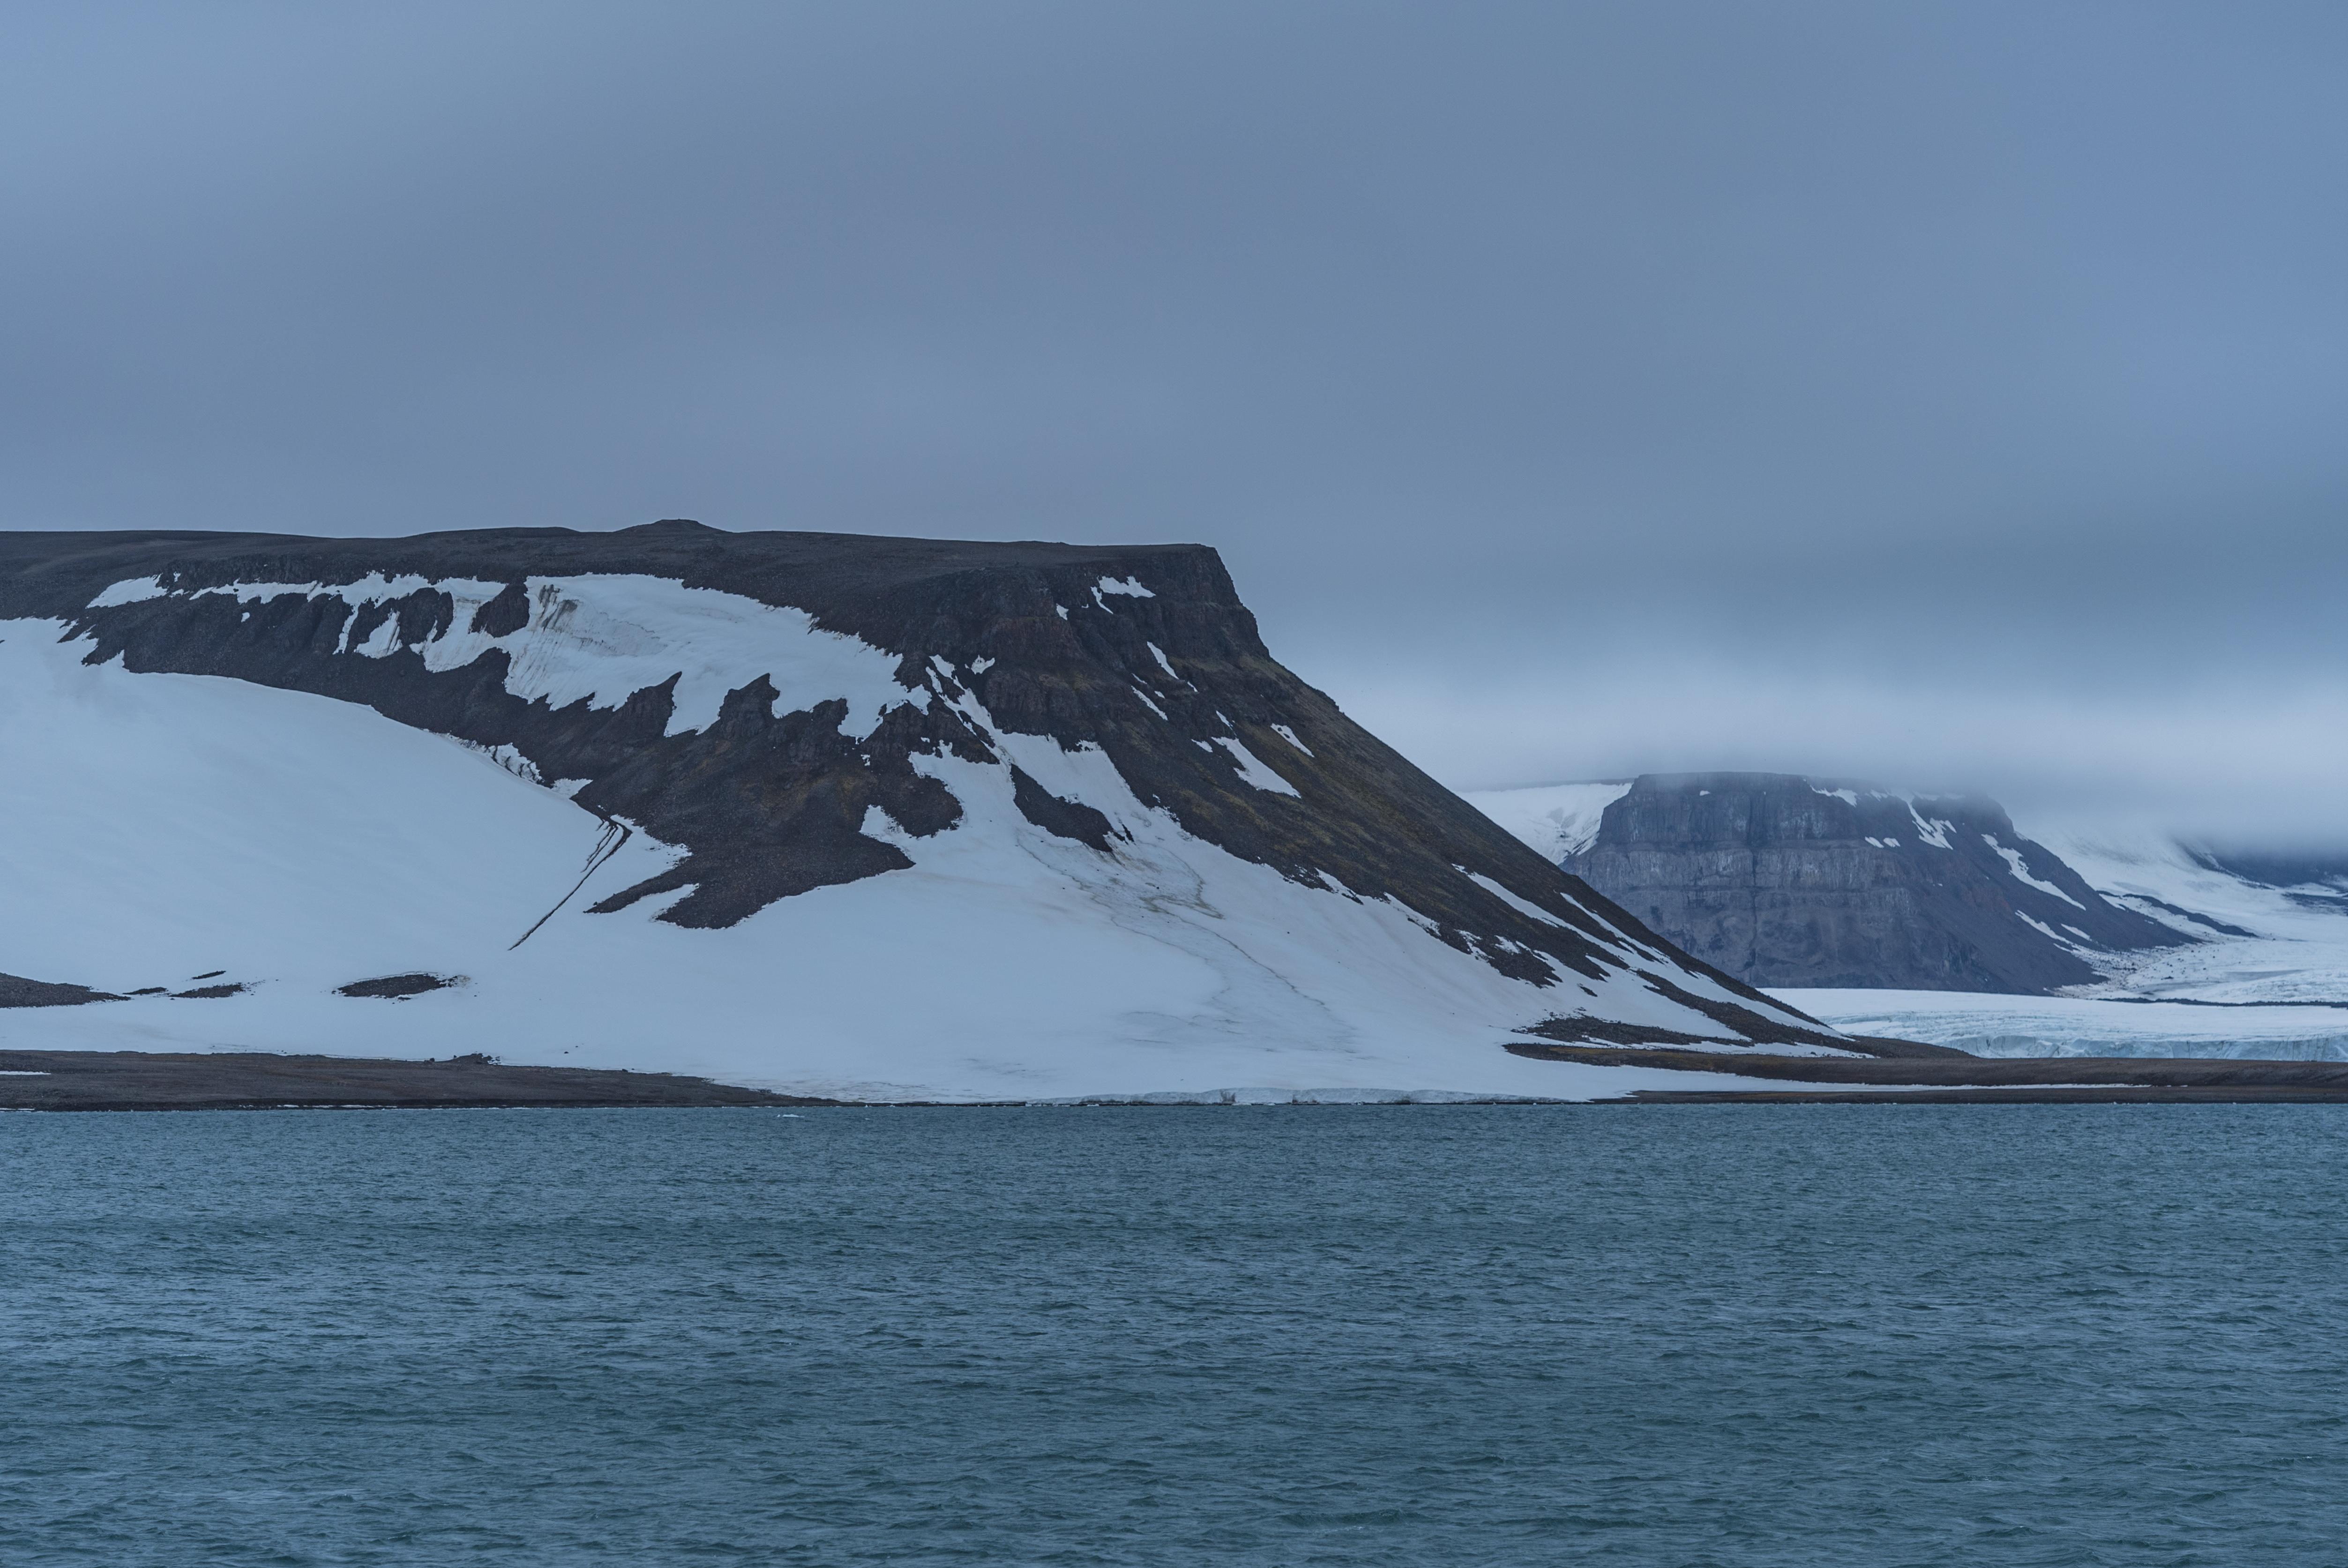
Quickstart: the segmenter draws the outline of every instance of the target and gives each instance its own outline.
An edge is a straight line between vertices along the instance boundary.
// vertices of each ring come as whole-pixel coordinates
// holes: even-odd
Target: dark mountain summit
[[[1758,986],[1912,988],[2038,994],[2099,980],[2095,954],[2182,944],[2190,939],[2142,914],[2108,903],[2050,851],[2019,835],[2003,808],[1982,797],[1906,795],[1783,774],[1644,775],[1604,810],[1596,840],[1564,866],[1694,954]]]

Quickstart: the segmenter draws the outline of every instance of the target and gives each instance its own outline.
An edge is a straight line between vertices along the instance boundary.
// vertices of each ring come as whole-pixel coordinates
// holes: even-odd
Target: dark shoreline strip
[[[40,1077],[0,1077],[0,1109],[94,1110],[503,1108],[507,1109],[829,1105],[839,1102],[778,1094],[674,1074],[506,1065],[479,1058],[434,1061],[242,1053],[176,1053],[0,1051],[0,1070]]]
[[[2048,1057],[2004,1058],[1941,1057],[1907,1059],[1784,1057],[1681,1050],[1580,1047],[1519,1040],[1507,1046],[1512,1054],[1534,1059],[1719,1073],[1786,1083],[1788,1088],[1735,1090],[1646,1091],[1627,1098],[1640,1101],[1931,1100],[1944,1102],[2177,1100],[2248,1102],[2278,1100],[2348,1101],[2348,1062],[2209,1058]],[[1896,1086],[1901,1091],[1849,1092],[1869,1085]]]
[[[74,1111],[331,1109],[577,1109],[841,1106],[857,1103],[773,1093],[674,1074],[503,1065],[477,1057],[440,1061],[263,1054],[0,1051],[0,1071],[39,1076],[0,1077],[0,1109]],[[1944,1058],[1898,1060],[1776,1057],[1525,1043],[1509,1048],[1529,1058],[1735,1075],[1758,1080],[1752,1089],[1638,1090],[1602,1103],[1650,1105],[1682,1103],[2348,1103],[2348,1063],[2159,1058]],[[1188,1103],[1150,1109],[1221,1109]]]
[[[1701,1104],[1705,1103],[1812,1105],[2024,1104],[2348,1104],[2348,1091],[2316,1088],[2296,1088],[2286,1086],[2243,1086],[2202,1088],[2151,1086],[2104,1086],[2081,1088],[2023,1087],[1929,1089],[1904,1092],[1715,1091],[1640,1091],[1610,1103],[1633,1105]]]

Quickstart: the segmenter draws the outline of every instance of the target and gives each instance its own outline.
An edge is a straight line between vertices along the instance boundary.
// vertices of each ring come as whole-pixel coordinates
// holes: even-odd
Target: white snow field
[[[1555,864],[1587,849],[1596,840],[1604,809],[1631,791],[1632,780],[1622,780],[1542,785],[1463,792],[1460,797]]]
[[[487,754],[347,703],[227,679],[88,666],[57,622],[0,622],[0,969],[113,992],[242,984],[244,994],[0,1010],[0,1044],[15,1048],[274,1051],[417,1057],[486,1052],[511,1062],[677,1071],[751,1086],[854,1099],[976,1101],[1159,1096],[1248,1099],[1485,1097],[1610,1098],[1642,1088],[1753,1088],[1720,1076],[1527,1061],[1501,1049],[1513,1027],[1572,1007],[1700,1034],[1714,1026],[1626,975],[1581,994],[1516,982],[1438,941],[1402,905],[1303,887],[1196,839],[1134,799],[1103,753],[992,730],[992,739],[1048,789],[1091,804],[1134,837],[1113,859],[1034,829],[1014,808],[1006,768],[923,758],[963,804],[963,822],[927,840],[905,836],[876,810],[867,828],[903,847],[916,868],[785,899],[726,930],[683,929],[655,920],[662,900],[594,915],[587,905],[672,863],[675,852],[639,832],[518,949],[512,944],[577,883],[604,830],[598,818]],[[561,639],[522,647],[513,680],[605,703],[683,667],[678,723],[705,722],[722,692],[769,669],[790,707],[847,696],[864,727],[901,696],[884,654],[730,594],[581,578],[565,590],[588,606]],[[465,977],[450,988],[396,1001],[336,995],[344,983],[414,972]]]

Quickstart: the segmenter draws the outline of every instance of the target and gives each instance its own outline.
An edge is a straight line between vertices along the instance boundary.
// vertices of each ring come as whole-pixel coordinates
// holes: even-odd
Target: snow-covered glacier
[[[1431,782],[1270,658],[1213,552],[749,534],[666,523],[605,535],[515,530],[378,541],[206,535],[9,534],[0,553],[0,972],[91,995],[85,1005],[0,1007],[0,1042],[47,1048],[309,1051],[654,1068],[801,1093],[880,1100],[1427,1093],[1581,1098],[1702,1077],[1523,1059],[1504,1048],[1522,1033],[1835,1048],[1833,1031],[1673,950]]]

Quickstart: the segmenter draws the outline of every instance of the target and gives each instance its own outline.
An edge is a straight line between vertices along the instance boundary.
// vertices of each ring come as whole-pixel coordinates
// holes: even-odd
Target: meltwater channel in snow
[[[637,830],[604,862],[605,824],[503,758],[338,700],[231,679],[91,666],[57,621],[0,622],[0,719],[23,759],[1,779],[0,918],[10,969],[128,995],[214,974],[236,993],[209,1001],[151,994],[101,1005],[0,1015],[0,1039],[51,1048],[272,1050],[411,1057],[484,1051],[518,1063],[652,1068],[850,1099],[1020,1100],[1103,1095],[1375,1097],[1416,1093],[1577,1098],[1705,1086],[1706,1077],[1521,1060],[1502,1048],[1515,1027],[1560,1009],[1561,999],[1444,942],[1406,905],[1292,881],[1185,833],[1167,812],[1140,803],[1099,748],[1001,731],[966,690],[955,704],[1002,756],[1052,792],[1103,812],[1119,836],[1112,856],[1038,830],[1016,809],[1009,768],[951,756],[915,758],[962,806],[955,827],[917,839],[872,809],[865,830],[904,850],[914,867],[785,898],[726,929],[683,929],[654,918],[672,898],[592,914],[592,901],[675,865],[679,851]],[[443,670],[504,648],[515,693],[605,707],[675,677],[672,734],[710,723],[726,694],[766,675],[784,712],[843,700],[852,737],[919,693],[896,681],[897,657],[792,611],[654,577],[590,575],[530,579],[528,624],[499,636],[472,626],[504,584],[439,580],[457,614],[429,637],[394,616],[346,651],[379,656],[406,646]],[[1574,993],[1575,1002],[1665,1029],[1710,1031],[1709,1021],[1617,972]],[[377,576],[346,586],[249,584],[196,591],[258,599],[297,593],[383,604],[427,583]],[[414,971],[450,977],[448,988],[395,1003],[335,995],[353,980]],[[1279,776],[1233,745],[1248,785],[1282,789]],[[164,594],[160,583],[131,581],[100,596],[117,604]],[[1103,579],[1103,605],[1140,585]]]

